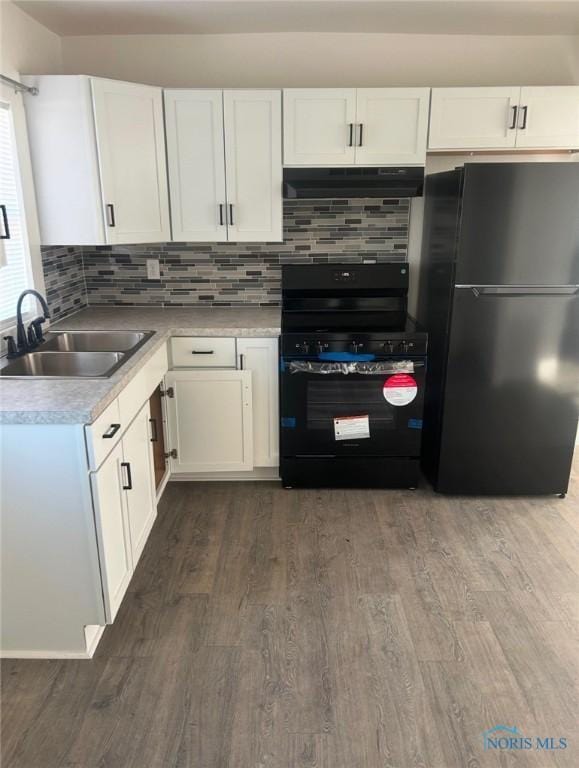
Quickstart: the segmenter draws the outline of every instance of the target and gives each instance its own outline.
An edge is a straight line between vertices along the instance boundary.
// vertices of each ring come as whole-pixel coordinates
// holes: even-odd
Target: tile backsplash
[[[86,306],[88,302],[81,249],[70,247],[50,247],[42,249],[42,257],[47,301],[51,312],[52,320],[60,319]]]
[[[42,249],[49,302],[58,316],[86,305],[132,305],[209,306],[278,305],[280,300],[280,265],[286,263],[360,262],[366,258],[382,261],[405,260],[407,255],[410,204],[408,199],[305,200],[284,202],[284,243],[170,243],[145,245]],[[161,280],[148,280],[146,274],[146,259],[159,259]]]

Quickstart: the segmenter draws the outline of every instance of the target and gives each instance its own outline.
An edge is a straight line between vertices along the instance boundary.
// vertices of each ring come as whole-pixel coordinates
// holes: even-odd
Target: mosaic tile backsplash
[[[81,248],[59,247],[42,248],[43,267],[47,300],[53,321],[57,320],[83,308],[88,304]]]
[[[90,305],[242,306],[247,304],[273,306],[280,304],[280,265],[286,263],[321,263],[360,262],[365,258],[379,261],[406,260],[407,254],[410,204],[408,199],[373,199],[284,201],[284,243],[171,243],[147,245],[44,249],[45,270],[52,283],[48,298],[60,307],[80,308],[84,299]],[[157,258],[160,262],[161,280],[153,281],[146,278],[146,259]],[[75,255],[84,266],[85,298],[81,281],[77,279],[71,265]],[[59,290],[56,285],[58,274],[55,264],[62,258],[69,263],[69,268],[60,270],[66,285]]]

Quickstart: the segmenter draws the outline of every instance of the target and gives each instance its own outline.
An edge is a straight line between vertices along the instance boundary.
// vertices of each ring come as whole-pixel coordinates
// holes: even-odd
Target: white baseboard
[[[87,643],[87,658],[92,658],[106,628],[106,625],[87,625],[85,628],[85,635]]]
[[[92,657],[86,652],[52,651],[31,650],[17,651],[3,651],[0,652],[0,659],[45,660],[63,660],[68,659],[72,660],[89,659]]]
[[[106,627],[101,625],[87,625],[85,628],[85,636],[87,643],[86,650],[82,651],[35,650],[0,650],[0,659],[18,659],[29,660],[44,659],[65,660],[91,659],[94,654]]]
[[[224,472],[171,474],[170,481],[187,482],[201,481],[206,482],[237,481],[279,481],[279,467],[259,467],[251,471],[243,472]]]
[[[168,482],[171,478],[169,470],[167,470],[164,475],[158,488],[156,491],[156,503],[158,504],[160,500]]]

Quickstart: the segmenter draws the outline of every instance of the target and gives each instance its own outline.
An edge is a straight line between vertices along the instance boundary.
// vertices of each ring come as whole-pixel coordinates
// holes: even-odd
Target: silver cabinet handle
[[[225,225],[224,216],[224,205],[225,204],[221,203],[218,205],[219,213],[219,223],[220,227]]]
[[[358,147],[362,147],[363,145],[363,125],[361,122],[359,125],[359,140]]]
[[[348,145],[349,147],[353,147],[353,141],[354,127],[354,123],[349,123],[349,141]]]
[[[119,423],[112,423],[108,429],[103,433],[102,438],[107,439],[109,439],[113,437],[119,430],[121,426]]]
[[[232,227],[234,225],[233,210],[234,206],[230,203],[228,207],[229,207],[229,222]]]
[[[521,112],[523,116],[522,122],[523,123],[519,124],[519,129],[524,130],[528,127],[527,126],[528,106],[526,105],[521,107]]]
[[[214,354],[214,350],[192,350],[192,354],[195,355],[210,355]]]

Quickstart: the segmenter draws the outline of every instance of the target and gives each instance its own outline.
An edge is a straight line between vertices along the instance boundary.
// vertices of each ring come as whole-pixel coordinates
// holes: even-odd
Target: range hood
[[[309,168],[283,168],[283,194],[285,199],[378,198],[398,198],[422,196],[424,180],[424,167],[363,167]]]

